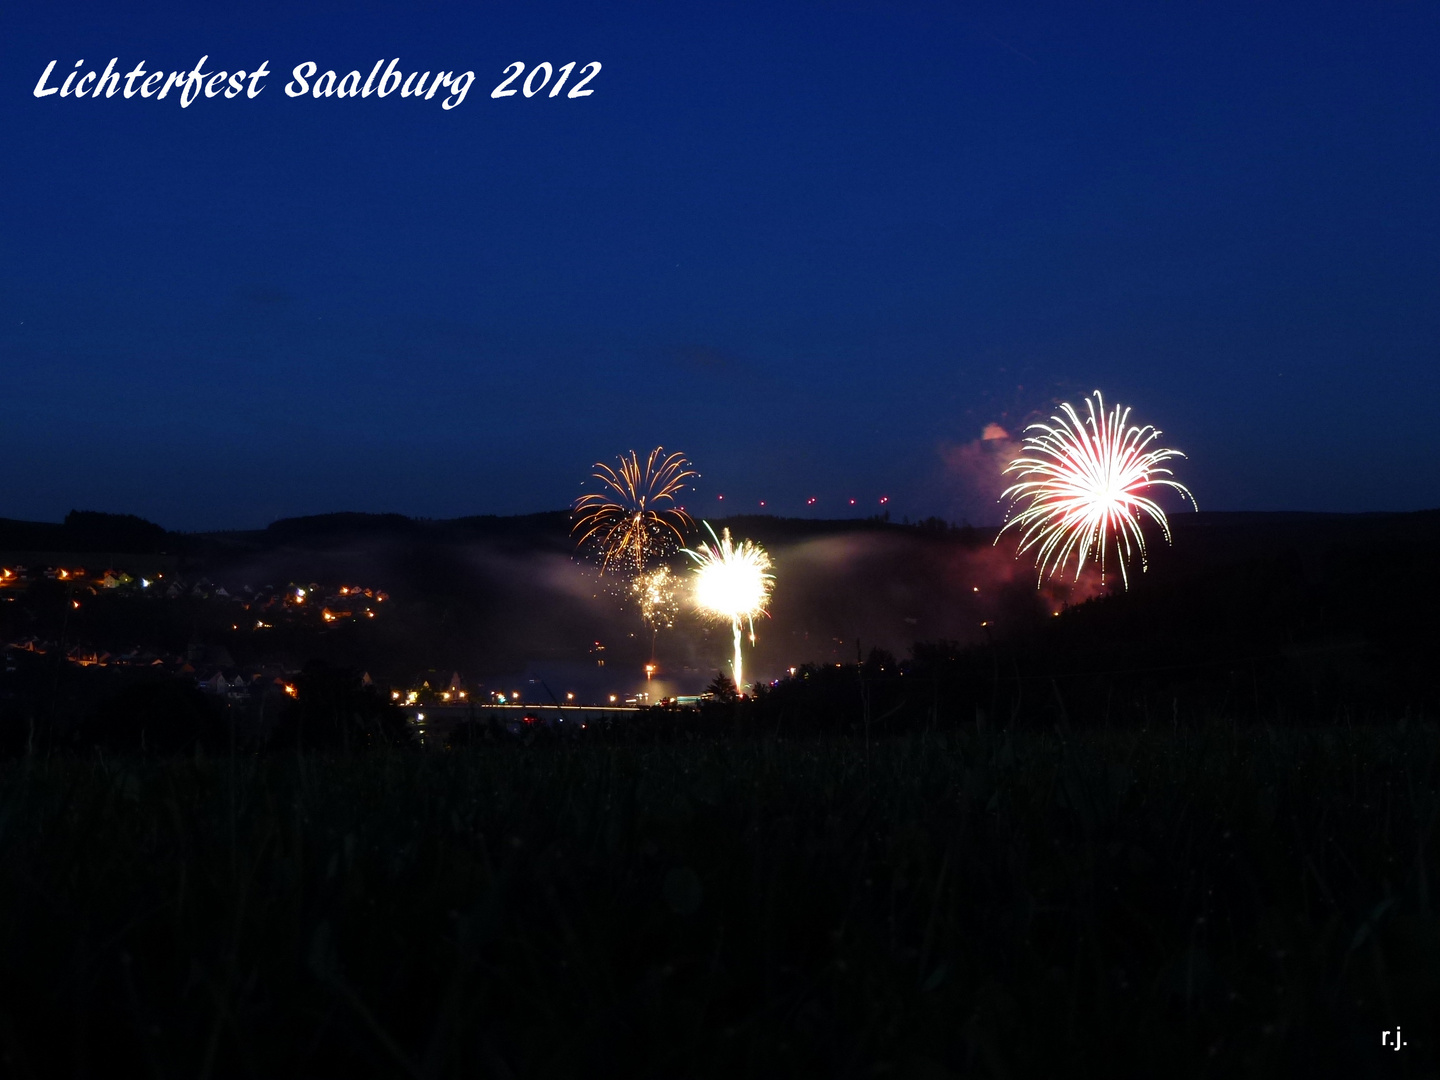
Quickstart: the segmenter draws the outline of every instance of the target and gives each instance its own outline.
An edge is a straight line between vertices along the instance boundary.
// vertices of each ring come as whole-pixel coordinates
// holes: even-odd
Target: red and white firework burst
[[[1061,571],[1073,555],[1077,581],[1087,559],[1095,558],[1104,581],[1108,552],[1113,549],[1128,589],[1127,563],[1138,553],[1144,571],[1147,557],[1142,522],[1146,515],[1159,525],[1168,543],[1172,539],[1164,510],[1144,493],[1156,487],[1171,487],[1198,509],[1193,496],[1162,463],[1186,456],[1178,451],[1153,445],[1161,433],[1156,427],[1128,424],[1130,409],[1117,405],[1107,416],[1099,390],[1085,400],[1087,415],[1083,421],[1068,402],[1050,424],[1038,423],[1027,426],[1021,454],[1003,470],[1019,479],[1001,495],[1013,503],[1000,534],[1014,527],[1021,534],[1017,555],[1036,549],[1037,584]]]

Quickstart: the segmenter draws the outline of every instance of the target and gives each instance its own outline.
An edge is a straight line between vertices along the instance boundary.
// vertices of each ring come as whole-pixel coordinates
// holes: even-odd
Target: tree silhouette
[[[733,680],[721,670],[706,688],[706,693],[711,694],[717,701],[730,703],[738,700],[739,693]]]

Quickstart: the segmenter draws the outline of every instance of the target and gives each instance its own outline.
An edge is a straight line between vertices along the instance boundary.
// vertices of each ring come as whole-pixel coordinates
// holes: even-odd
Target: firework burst
[[[673,628],[679,607],[679,597],[677,577],[669,565],[661,564],[652,570],[639,574],[630,581],[630,593],[639,609],[642,619],[653,630]]]
[[[684,530],[693,526],[693,519],[676,503],[676,495],[686,487],[685,480],[698,476],[682,453],[665,454],[662,446],[652,450],[642,467],[634,450],[618,458],[618,469],[596,462],[593,477],[601,482],[603,490],[582,495],[573,506],[575,521],[571,532],[579,535],[578,546],[593,545],[598,553],[601,572],[623,568],[640,574],[652,556],[684,543]]]
[[[1138,553],[1144,571],[1147,555],[1141,522],[1146,515],[1159,525],[1168,543],[1171,539],[1167,518],[1161,507],[1143,492],[1159,486],[1172,488],[1196,506],[1193,496],[1161,463],[1184,456],[1180,451],[1151,446],[1162,432],[1152,426],[1127,425],[1130,411],[1117,405],[1107,417],[1099,390],[1085,401],[1087,415],[1083,422],[1069,403],[1061,405],[1062,416],[1052,416],[1053,425],[1038,423],[1027,427],[1021,455],[1003,470],[1019,479],[1001,495],[1013,502],[1001,533],[1015,527],[1021,534],[1017,556],[1035,548],[1039,582],[1059,572],[1073,555],[1077,581],[1087,558],[1095,557],[1104,579],[1108,551],[1113,548],[1128,589],[1127,562]]]
[[[696,562],[694,592],[696,606],[703,615],[732,623],[734,644],[733,675],[736,689],[743,693],[742,652],[741,648],[742,626],[748,624],[751,644],[755,642],[753,618],[763,614],[773,586],[772,561],[763,548],[748,539],[734,545],[726,528],[718,539],[709,524],[704,525],[715,542],[698,550],[685,549],[685,553]]]

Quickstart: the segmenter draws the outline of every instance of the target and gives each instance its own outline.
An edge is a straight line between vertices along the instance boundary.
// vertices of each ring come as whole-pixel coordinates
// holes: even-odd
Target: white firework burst
[[[697,550],[683,549],[694,562],[694,602],[699,611],[708,617],[732,623],[734,651],[732,670],[737,691],[744,692],[741,645],[743,626],[748,623],[752,647],[755,641],[753,618],[763,615],[774,584],[771,559],[762,547],[747,539],[737,544],[733,542],[727,528],[718,539],[706,521],[705,526],[714,542]]]
[[[1142,522],[1146,515],[1159,525],[1168,543],[1172,540],[1165,512],[1145,491],[1162,485],[1178,492],[1198,509],[1193,496],[1162,463],[1185,455],[1176,450],[1152,446],[1161,433],[1156,427],[1128,424],[1130,409],[1116,405],[1107,417],[1099,390],[1085,400],[1087,415],[1083,422],[1071,405],[1065,402],[1051,424],[1036,423],[1027,427],[1022,453],[1003,470],[1019,479],[1001,495],[1012,502],[1000,534],[1014,527],[1021,534],[1017,555],[1036,549],[1037,585],[1063,569],[1073,555],[1077,581],[1087,558],[1096,558],[1104,581],[1108,551],[1113,548],[1128,589],[1127,563],[1138,553],[1144,571],[1147,558]]]

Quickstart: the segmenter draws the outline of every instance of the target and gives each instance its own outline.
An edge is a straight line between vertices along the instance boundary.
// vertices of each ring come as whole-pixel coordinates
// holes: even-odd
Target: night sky
[[[1430,4],[1031,6],[1027,15],[969,4],[316,5],[9,5],[0,21],[0,453],[0,517],[57,520],[71,507],[141,514],[174,529],[260,527],[277,517],[351,509],[439,517],[558,509],[573,500],[593,461],[660,444],[686,452],[704,475],[689,507],[829,516],[893,514],[998,521],[980,435],[992,423],[1009,433],[1098,387],[1190,456],[1176,468],[1205,510],[1412,510],[1440,504],[1440,8]],[[271,68],[258,98],[36,98],[31,91],[52,59],[55,85],[74,67],[188,71],[207,53],[206,71]],[[465,100],[288,98],[282,89],[304,60],[341,74],[399,57],[398,71],[475,71]],[[514,60],[604,64],[585,99],[489,95]]]

